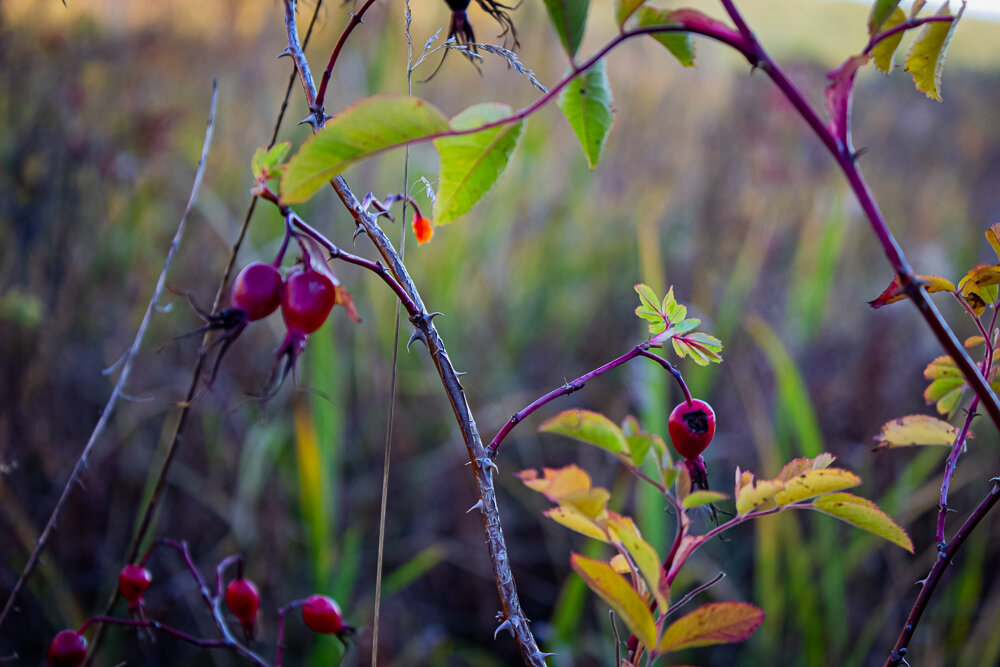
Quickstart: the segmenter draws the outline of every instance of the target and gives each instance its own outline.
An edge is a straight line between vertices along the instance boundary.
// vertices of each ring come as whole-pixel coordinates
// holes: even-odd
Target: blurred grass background
[[[934,557],[933,530],[944,450],[873,453],[871,437],[892,417],[923,411],[921,368],[940,351],[914,311],[904,305],[875,312],[865,305],[890,281],[890,271],[830,158],[768,82],[719,46],[700,41],[698,69],[683,70],[651,40],[626,44],[608,59],[617,115],[601,164],[590,173],[575,138],[554,106],[532,117],[506,176],[473,212],[419,249],[409,238],[408,263],[445,339],[486,439],[533,398],[631,348],[645,333],[633,315],[635,281],[674,291],[727,346],[721,369],[684,368],[691,388],[716,406],[720,430],[708,461],[714,487],[730,487],[734,466],[773,475],[788,458],[831,451],[866,480],[860,494],[876,499],[915,538],[916,557],[824,517],[784,516],[741,527],[693,558],[677,590],[690,588],[724,570],[729,576],[702,598],[752,600],[769,614],[762,629],[745,645],[693,651],[677,658],[693,664],[881,665]],[[191,186],[214,76],[221,81],[216,136],[197,210],[169,283],[208,305],[248,202],[250,154],[269,137],[291,65],[273,58],[285,46],[280,4],[274,0],[146,3],[5,1],[0,7],[0,189],[0,592],[12,586],[111,388],[104,374],[131,341]],[[230,352],[214,388],[197,399],[154,533],[188,541],[205,574],[225,555],[241,551],[263,595],[262,646],[273,647],[277,606],[317,591],[334,595],[361,633],[344,664],[369,664],[378,513],[392,340],[393,300],[380,282],[351,268],[336,266],[365,322],[354,326],[339,313],[310,340],[297,387],[288,385],[261,415],[252,397],[265,380],[282,327],[277,317],[250,328]],[[513,642],[491,639],[498,605],[478,518],[464,511],[476,501],[458,431],[426,354],[401,354],[391,479],[380,657],[384,665],[517,665]],[[971,264],[992,259],[981,233],[1000,218],[1000,26],[966,21],[959,27],[945,74],[943,106],[922,98],[905,73],[860,75],[854,139],[878,200],[917,271],[959,278]],[[155,318],[124,402],[99,447],[16,614],[0,632],[0,658],[18,653],[12,664],[40,664],[51,635],[98,612],[115,581],[148,481],[159,464],[196,356],[195,342],[170,340],[200,324],[182,297]],[[640,519],[646,536],[662,545],[674,529],[659,500],[631,491],[628,476],[600,453],[533,431],[545,417],[574,405],[602,411],[617,421],[631,413],[660,433],[678,392],[656,368],[635,363],[544,409],[512,434],[500,453],[500,507],[523,605],[557,666],[610,664],[613,653],[605,608],[568,571],[569,552],[601,550],[539,516],[544,505],[512,476],[521,468],[579,463]],[[996,664],[1000,656],[1000,586],[991,557],[999,529],[987,520],[960,554],[910,647],[918,665]],[[864,43],[865,7],[837,2],[764,0],[746,3],[749,21],[813,102],[821,102],[824,73]],[[406,91],[401,3],[377,3],[348,44],[331,84],[331,112],[368,93]],[[414,89],[450,115],[479,100],[527,105],[538,93],[500,62],[484,62],[481,75],[453,53],[435,79]],[[193,585],[172,553],[155,556],[148,613],[194,633],[212,633]],[[160,638],[155,645],[115,628],[99,664],[236,664],[236,659]],[[523,60],[548,85],[560,78],[566,62],[539,2],[527,2],[515,12]],[[986,425],[961,461],[952,489],[955,528],[997,472],[996,438]],[[403,188],[401,151],[356,166],[346,176],[357,194]],[[290,621],[287,664],[332,664],[342,649]],[[346,22],[350,6],[324,4],[308,54],[318,75]],[[348,248],[354,225],[331,193],[322,193],[300,212]],[[239,264],[274,256],[281,224],[270,207],[258,207]],[[419,47],[448,17],[443,2],[414,2],[413,42]],[[611,2],[594,2],[583,54],[611,36]],[[436,177],[434,151],[411,150],[410,191],[423,198],[419,176]],[[974,331],[951,301],[938,299],[961,337]],[[492,41],[497,27],[475,7],[471,17],[481,40]],[[308,132],[288,121],[280,136],[299,144]],[[307,115],[296,88],[289,119]]]

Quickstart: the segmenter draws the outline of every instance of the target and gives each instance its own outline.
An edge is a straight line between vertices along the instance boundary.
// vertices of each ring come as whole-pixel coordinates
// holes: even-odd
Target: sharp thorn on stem
[[[483,508],[483,500],[481,499],[466,511],[467,514],[477,509],[482,510]]]
[[[495,641],[500,632],[505,630],[510,632],[513,636],[513,627],[511,621],[508,619],[503,621],[496,629],[494,635],[494,639]]]
[[[409,351],[410,347],[413,342],[418,340],[424,343],[425,346],[427,346],[426,336],[422,330],[415,329],[407,342],[406,347],[407,351]]]
[[[279,59],[283,57],[291,57],[293,56],[293,52],[291,48],[292,47],[286,47],[282,52],[278,54],[277,59]]]
[[[495,463],[492,458],[488,457],[484,457],[479,459],[481,467],[483,468],[484,472],[489,471],[491,475],[493,471],[499,472],[498,466]]]

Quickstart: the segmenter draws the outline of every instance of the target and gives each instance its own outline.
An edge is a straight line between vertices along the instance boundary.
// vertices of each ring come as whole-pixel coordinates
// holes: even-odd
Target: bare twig
[[[41,553],[46,547],[74,485],[79,479],[98,440],[103,433],[123,392],[152,316],[158,305],[166,285],[167,276],[182,240],[188,218],[196,200],[202,182],[213,133],[217,101],[217,81],[213,81],[210,109],[201,155],[188,201],[172,240],[149,302],[134,338],[123,359],[118,379],[96,425],[75,464],[56,504],[23,570],[11,592],[0,615],[0,627],[7,617],[17,598],[38,562]]]
[[[170,444],[156,480],[153,493],[143,512],[143,518],[128,550],[126,561],[134,561],[152,524],[152,520],[165,485],[165,480],[175,453],[182,439],[185,425],[198,390],[201,374],[206,360],[207,348],[211,335],[210,331],[205,334],[192,373],[185,399],[182,403],[170,440]],[[228,283],[234,269],[238,254],[246,235],[258,198],[256,196],[251,199],[235,241],[231,247],[230,254],[213,302],[212,313],[218,313],[228,288]],[[298,68],[293,67],[273,128],[268,148],[273,147],[283,121]],[[104,630],[103,624],[92,643],[87,664],[91,663],[99,650]],[[304,42],[308,43],[324,0],[317,0]],[[119,593],[116,587],[112,592],[105,607],[104,616],[109,615],[118,598]]]

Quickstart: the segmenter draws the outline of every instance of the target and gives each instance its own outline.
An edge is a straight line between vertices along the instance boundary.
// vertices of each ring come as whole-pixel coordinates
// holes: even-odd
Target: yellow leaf
[[[965,8],[965,1],[952,21],[928,23],[922,29],[907,56],[905,68],[911,75],[917,89],[934,100],[941,101],[940,86],[946,51],[958,22]],[[936,16],[951,16],[949,5],[946,1]]]
[[[765,612],[753,605],[739,602],[720,602],[707,604],[678,619],[667,628],[657,647],[658,652],[678,651],[690,648],[743,641],[750,637],[763,621]]]
[[[629,574],[633,571],[632,567],[627,558],[626,558],[620,553],[612,557],[609,562],[612,568],[619,574]]]
[[[827,495],[817,499],[811,506],[818,510],[882,537],[913,553],[913,544],[906,531],[897,524],[874,503],[866,499],[846,493],[837,493]]]
[[[886,289],[875,299],[868,302],[871,307],[877,309],[889,304],[895,303],[908,297],[903,289],[898,274]],[[918,275],[915,277],[924,282],[926,291],[929,293],[945,291],[955,291],[955,285],[943,277],[931,275]]]
[[[784,466],[778,476],[778,480],[786,481],[810,469],[820,469],[829,467],[832,464],[836,457],[828,453],[822,453],[814,459],[804,458],[798,458],[793,460]]]
[[[873,50],[872,53],[875,67],[884,73],[888,74],[893,65],[893,56],[903,37],[903,33],[901,32],[882,40]],[[879,32],[885,32],[906,21],[906,15],[901,9],[897,7],[880,27]]]
[[[932,360],[924,370],[923,374],[925,379],[958,378],[963,377],[961,372],[953,358],[948,355],[942,355]]]
[[[560,469],[543,468],[543,477],[539,478],[537,471],[533,469],[524,470],[516,475],[528,487],[546,496],[550,501],[570,507],[591,519],[599,518],[606,509],[610,494],[606,489],[599,487],[591,487],[591,479],[584,470],[574,464]]]
[[[596,522],[570,507],[558,506],[544,511],[543,514],[554,521],[574,531],[584,535],[604,542],[608,542],[608,537]]]
[[[608,512],[608,518],[609,533],[612,539],[628,552],[648,584],[648,588],[652,591],[662,612],[669,608],[669,598],[661,564],[661,560],[653,547],[641,537],[638,529],[631,518]]]
[[[938,445],[951,446],[958,434],[958,429],[947,422],[929,415],[909,415],[888,422],[884,424],[880,433],[875,439],[878,443],[877,449],[901,447],[919,445]],[[967,437],[974,437],[970,430]]]
[[[1000,222],[992,224],[991,227],[986,230],[985,234],[988,241],[993,248],[999,259],[1000,257]]]
[[[861,480],[857,475],[845,470],[834,468],[828,468],[817,470],[809,470],[787,481],[784,489],[775,496],[775,500],[778,505],[783,506],[820,495],[860,485]]]
[[[682,503],[691,492],[692,484],[690,473],[683,462],[679,462],[675,468],[677,475],[675,483],[676,495],[678,501]]]
[[[657,633],[655,621],[646,603],[632,587],[607,563],[574,553],[571,557],[571,566],[590,588],[608,604],[624,622],[632,634],[636,636],[641,644],[648,649],[655,645]]]
[[[752,473],[748,472],[741,473],[737,468],[736,507],[737,515],[744,515],[772,498],[784,488],[783,482],[779,480],[763,480],[755,481]]]

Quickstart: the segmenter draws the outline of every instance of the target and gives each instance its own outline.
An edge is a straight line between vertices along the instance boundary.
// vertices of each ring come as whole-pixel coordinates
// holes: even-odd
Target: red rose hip
[[[68,629],[59,632],[51,642],[48,652],[48,664],[52,667],[76,667],[82,664],[86,657],[87,644],[85,638],[77,632]]]
[[[232,295],[232,305],[244,312],[249,321],[255,321],[264,318],[276,310],[281,300],[282,278],[278,269],[272,265],[261,263],[251,263],[242,269],[234,281]]]
[[[302,608],[302,617],[306,626],[315,632],[322,634],[340,634],[344,628],[341,611],[336,602],[327,596],[319,595],[312,595],[306,601]]]
[[[328,276],[310,269],[291,272],[286,278],[281,303],[282,315],[289,332],[311,334],[322,326],[335,304],[336,296],[334,285]]]
[[[148,588],[152,581],[152,576],[149,570],[138,565],[130,564],[124,567],[120,573],[118,582],[119,586],[119,590],[123,597],[129,602],[130,606],[137,604],[143,594]]]
[[[254,625],[255,618],[260,606],[259,595],[257,588],[251,581],[243,578],[232,580],[227,587],[225,594],[226,604],[235,617],[239,619],[245,630],[251,631]]]
[[[714,437],[716,425],[715,413],[709,404],[702,400],[694,399],[690,402],[686,401],[673,408],[668,421],[669,436],[676,451],[686,459],[694,459],[700,455],[710,443]]]

